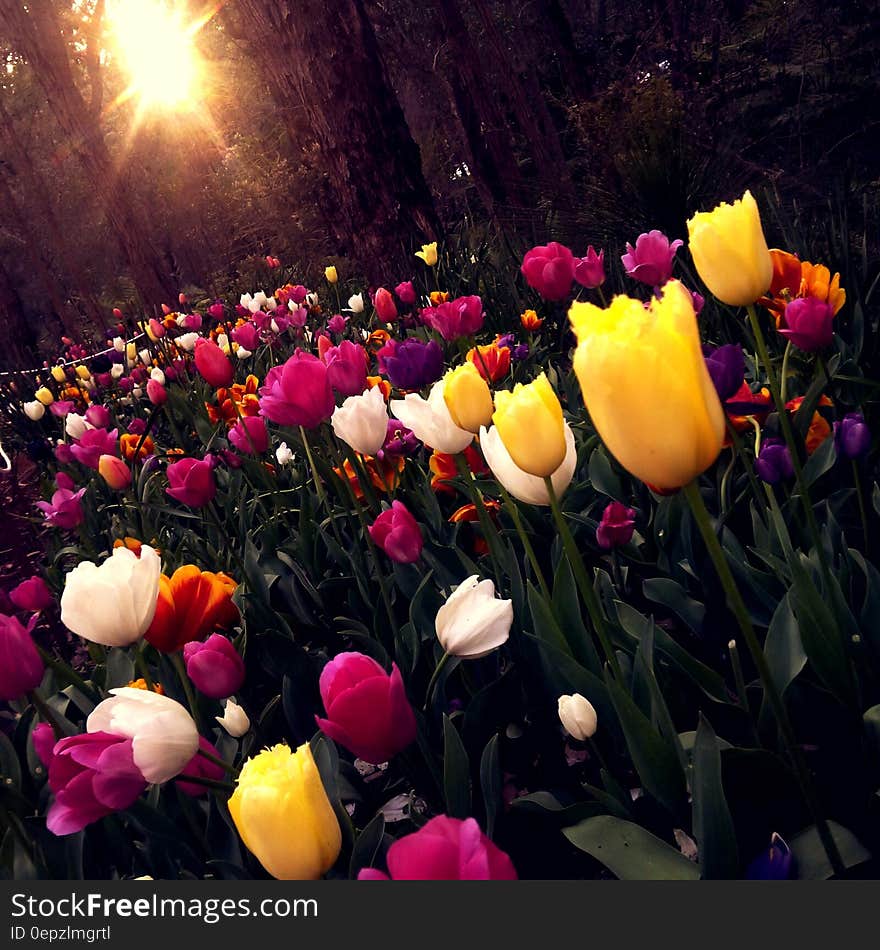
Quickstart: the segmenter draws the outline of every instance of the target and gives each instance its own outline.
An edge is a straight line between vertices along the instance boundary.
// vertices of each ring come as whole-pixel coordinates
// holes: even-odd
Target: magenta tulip
[[[260,414],[280,425],[297,426],[313,429],[329,418],[335,407],[335,400],[324,361],[298,348],[283,365],[274,367],[267,374],[264,385],[260,390]]]
[[[395,293],[400,301],[406,305],[411,305],[415,303],[417,298],[415,289],[412,281],[405,281],[398,284],[395,288]]]
[[[387,859],[388,874],[371,868],[361,869],[358,880],[516,880],[518,876],[509,856],[495,845],[481,830],[475,819],[469,818],[463,820],[441,815],[430,820],[418,831],[398,839],[388,850]]]
[[[199,691],[210,698],[219,699],[227,698],[239,690],[245,678],[245,667],[242,659],[230,641],[221,635],[211,634],[204,642],[189,642],[184,645],[184,657],[187,674]]]
[[[436,307],[425,308],[420,312],[423,323],[437,331],[445,340],[449,341],[474,334],[482,328],[484,315],[481,297],[475,295],[469,295],[445,302]]]
[[[784,324],[778,332],[801,350],[812,352],[823,349],[830,345],[833,339],[833,309],[828,303],[813,297],[806,297],[793,299],[784,310]]]
[[[22,582],[10,591],[9,596],[14,606],[21,610],[32,612],[38,612],[49,607],[53,601],[52,595],[44,579],[39,576],[34,576]]]
[[[118,456],[117,429],[108,432],[104,429],[96,428],[84,432],[75,444],[71,445],[71,453],[76,460],[87,467],[94,470],[98,469],[100,457],[104,455]]]
[[[168,466],[167,473],[169,485],[165,492],[178,501],[190,507],[198,508],[208,504],[216,495],[216,485],[213,472],[213,458],[208,454],[203,460],[185,458]]]
[[[36,623],[36,614],[26,627],[15,617],[0,614],[0,700],[8,701],[17,699],[40,684],[45,666],[31,637],[31,632]]]
[[[588,289],[595,289],[605,282],[604,258],[604,251],[596,252],[593,247],[589,246],[586,256],[575,261],[575,271],[574,278],[577,283]]]
[[[400,671],[393,663],[390,676],[374,659],[357,652],[346,652],[338,655],[324,667],[319,680],[319,688],[327,715],[326,720],[316,716],[317,725],[326,735],[364,761],[375,765],[386,762],[413,742],[417,731],[415,716],[408,701]]]
[[[184,777],[189,776],[216,781],[222,781],[225,777],[225,770],[219,765],[200,753],[203,751],[217,758],[222,758],[216,747],[205,737],[199,736],[199,752],[197,752],[175,780],[177,789],[190,797],[197,797],[208,793],[211,789],[204,785],[185,781]]]
[[[86,491],[85,487],[75,492],[66,488],[60,488],[53,494],[50,502],[39,501],[35,504],[45,515],[45,524],[67,530],[71,530],[83,523],[85,517],[81,500]]]
[[[413,563],[420,557],[423,545],[422,533],[415,519],[403,503],[395,500],[390,508],[382,512],[368,530],[373,541],[394,561],[400,563]]]
[[[671,278],[674,258],[677,251],[684,243],[680,240],[670,241],[660,230],[653,230],[638,236],[635,247],[627,243],[627,252],[621,259],[628,276],[654,287],[662,286]]]
[[[110,425],[112,418],[109,410],[103,405],[96,404],[89,407],[85,413],[85,420],[92,426],[98,428],[106,428]]]
[[[261,416],[242,417],[229,432],[229,440],[241,453],[264,454],[268,449],[269,440],[265,421]]]
[[[196,343],[194,356],[196,368],[208,384],[216,388],[229,387],[234,379],[234,369],[230,360],[215,341],[200,338]]]
[[[604,510],[596,534],[598,544],[602,549],[609,550],[629,543],[634,532],[635,516],[637,512],[614,500]]]
[[[156,380],[150,379],[146,385],[146,392],[150,403],[157,407],[162,405],[167,401],[168,395],[167,391],[163,385]]]
[[[367,388],[367,357],[363,347],[345,339],[337,346],[326,347],[324,358],[327,369],[327,377],[331,386],[342,396],[361,395]]]
[[[379,319],[387,323],[396,319],[398,315],[397,309],[390,291],[381,286],[376,292],[374,298],[374,306]]]
[[[551,242],[545,246],[537,246],[528,251],[524,257],[521,270],[529,286],[536,290],[545,299],[551,301],[562,301],[569,295],[575,275],[576,262],[571,250],[558,242]]]

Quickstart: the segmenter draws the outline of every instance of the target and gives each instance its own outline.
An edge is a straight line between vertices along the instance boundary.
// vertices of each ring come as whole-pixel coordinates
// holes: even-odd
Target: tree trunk
[[[314,147],[326,176],[319,200],[339,250],[357,260],[374,283],[389,278],[395,265],[407,258],[413,246],[436,237],[439,227],[430,192],[422,174],[420,155],[384,69],[376,36],[360,0],[301,0],[294,6],[274,0],[240,0],[229,8],[238,11],[246,22],[245,34],[259,57],[266,57],[266,38],[271,36],[275,57],[266,70],[271,92],[294,146],[305,150]]]
[[[30,360],[37,358],[37,335],[31,322],[27,319],[21,298],[10,275],[4,266],[0,257],[0,319],[4,328],[4,337],[7,342],[3,347],[4,361],[9,369],[27,365]]]

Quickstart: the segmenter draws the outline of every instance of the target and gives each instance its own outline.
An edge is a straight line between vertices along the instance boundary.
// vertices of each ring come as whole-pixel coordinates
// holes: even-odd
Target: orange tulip
[[[153,622],[145,634],[145,639],[159,651],[170,653],[180,650],[187,642],[203,640],[217,628],[229,628],[239,620],[239,611],[231,599],[238,583],[222,572],[214,573],[200,570],[197,566],[189,564],[178,568],[171,577],[160,575],[158,602]]]
[[[470,349],[466,355],[466,359],[475,365],[482,377],[490,382],[496,382],[506,376],[510,369],[511,353],[509,347],[501,347],[494,343],[480,346]]]
[[[529,332],[534,332],[538,330],[542,327],[544,320],[538,317],[537,312],[531,309],[526,309],[520,316],[520,321],[523,328]]]
[[[141,435],[130,433],[123,433],[120,437],[120,450],[124,458],[129,461],[133,461],[137,452],[137,458],[142,460],[153,453],[155,447],[153,440],[148,434],[141,445]],[[140,444],[140,451],[137,450]]]

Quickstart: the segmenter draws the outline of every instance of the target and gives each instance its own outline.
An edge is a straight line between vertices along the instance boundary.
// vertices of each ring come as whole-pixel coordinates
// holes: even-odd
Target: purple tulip
[[[35,504],[45,515],[45,524],[65,530],[71,530],[83,523],[85,517],[81,500],[87,489],[83,488],[75,492],[65,488],[59,488],[53,494],[50,502],[39,501]]]
[[[30,634],[39,618],[35,615],[25,627],[16,617],[0,614],[0,700],[9,701],[17,699],[40,684],[44,670],[44,664]]]
[[[741,344],[728,344],[716,348],[707,346],[703,350],[706,365],[720,400],[724,402],[735,394],[743,384],[745,369],[745,361]]]
[[[418,449],[419,442],[414,433],[396,418],[388,418],[385,442],[377,455],[380,459],[386,456],[409,456]]]
[[[792,461],[788,448],[781,440],[772,438],[765,440],[755,461],[755,470],[761,479],[770,485],[774,485],[784,479],[792,477],[794,473]]]
[[[784,336],[800,349],[809,352],[818,351],[830,345],[833,339],[833,323],[834,311],[830,304],[813,297],[805,297],[792,300],[786,307],[784,313],[784,325],[779,331],[780,335]]]
[[[221,635],[216,633],[211,635],[203,642],[190,642],[184,645],[184,657],[187,674],[197,688],[206,696],[216,699],[228,698],[239,690],[245,678],[245,665],[230,641]]]
[[[788,880],[791,876],[793,869],[793,856],[788,845],[781,836],[774,832],[771,836],[770,846],[749,864],[746,874],[746,880]]]
[[[443,352],[437,341],[433,340],[426,343],[413,338],[409,338],[402,341],[390,340],[378,351],[377,356],[380,372],[385,374],[397,389],[408,391],[421,389],[437,381],[444,372]]]
[[[653,287],[662,286],[671,278],[674,256],[683,243],[680,239],[672,242],[658,229],[639,235],[634,248],[629,242],[626,246],[627,252],[621,259],[628,276]]]
[[[632,537],[634,530],[636,511],[616,501],[612,501],[604,510],[596,532],[597,542],[601,548],[608,550],[628,544]]]
[[[871,445],[871,434],[861,413],[849,413],[841,420],[834,423],[834,438],[838,454],[849,459],[858,459],[867,454]]]

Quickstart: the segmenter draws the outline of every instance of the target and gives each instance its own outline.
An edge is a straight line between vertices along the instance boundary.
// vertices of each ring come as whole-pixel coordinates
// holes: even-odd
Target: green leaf
[[[546,791],[538,791],[518,798],[513,801],[511,807],[517,810],[540,814],[552,819],[559,825],[568,826],[590,817],[594,817],[609,810],[602,802],[578,802],[568,805],[564,805],[553,795]]]
[[[349,877],[353,880],[357,878],[358,873],[362,868],[372,868],[381,848],[385,827],[385,819],[383,814],[380,810],[355,839],[349,866]]]
[[[701,878],[711,880],[729,880],[739,878],[739,861],[735,830],[722,785],[720,746],[716,734],[707,720],[701,713],[693,749],[693,829],[699,848]]]
[[[562,629],[570,632],[569,639],[578,645],[577,655],[579,660],[595,674],[601,675],[602,664],[592,638],[583,620],[577,588],[572,569],[567,557],[561,556],[554,579],[552,598],[553,611]]]
[[[634,823],[610,816],[596,816],[563,830],[563,834],[575,847],[589,854],[604,865],[620,880],[695,880],[699,878],[699,868],[673,847]]]
[[[880,703],[868,709],[863,715],[863,720],[867,736],[874,746],[874,753],[880,761]]]
[[[815,825],[808,827],[790,840],[789,844],[796,863],[796,877],[801,880],[826,880],[833,876],[834,872],[826,853]],[[872,855],[850,830],[832,821],[827,821],[828,825],[845,867],[849,869],[870,859]]]
[[[597,447],[590,456],[588,471],[590,482],[595,489],[613,499],[620,500],[625,496],[622,485],[602,447]]]
[[[471,815],[471,783],[469,763],[467,753],[455,725],[445,713],[443,719],[444,752],[443,780],[447,814],[452,817],[464,819]]]
[[[773,680],[781,696],[806,665],[807,657],[802,644],[798,624],[791,607],[790,599],[787,595],[780,601],[769,626],[764,647],[764,651]],[[766,721],[773,715],[765,695],[760,714],[760,719]]]
[[[689,596],[683,587],[674,580],[667,578],[650,578],[643,583],[643,592],[646,598],[669,608],[695,633],[701,634],[706,611],[705,606]]]
[[[489,838],[493,838],[495,824],[499,810],[502,805],[502,780],[497,733],[487,743],[482,753],[480,765],[480,782],[486,813],[486,833]]]
[[[809,486],[825,473],[832,468],[837,458],[835,442],[834,438],[826,438],[808,459],[803,468],[803,474],[806,485]]]

